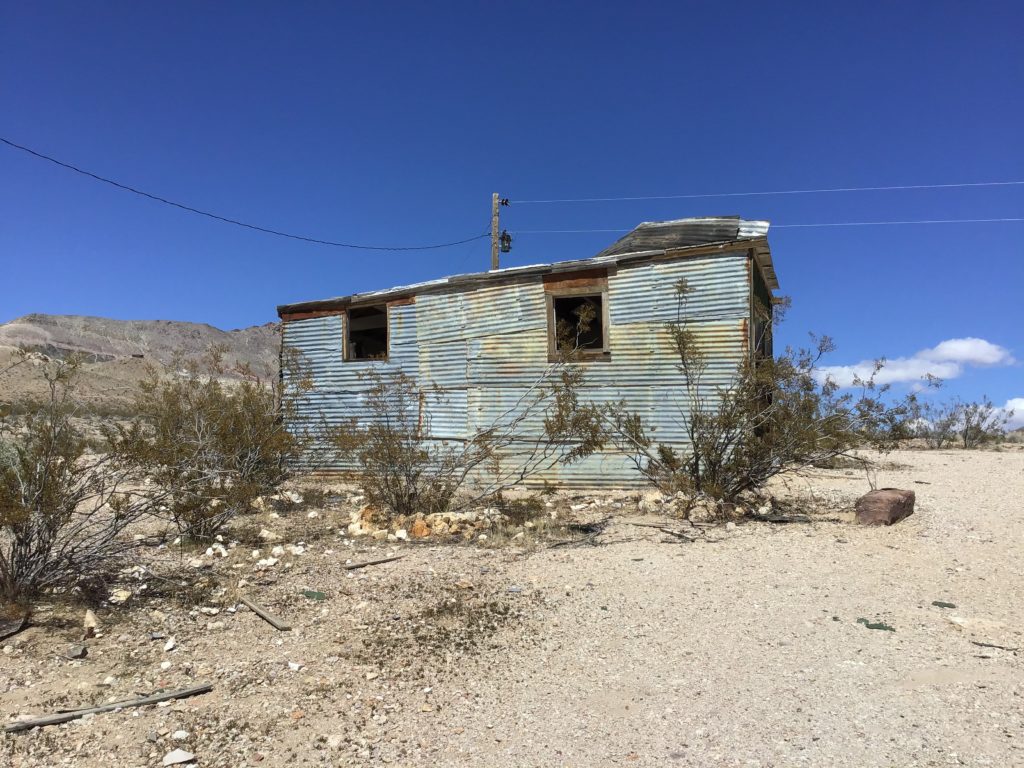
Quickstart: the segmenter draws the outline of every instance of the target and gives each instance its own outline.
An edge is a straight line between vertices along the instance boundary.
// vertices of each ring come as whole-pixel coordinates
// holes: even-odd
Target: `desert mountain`
[[[279,334],[274,323],[227,331],[202,323],[156,320],[130,321],[84,316],[30,314],[0,325],[0,401],[12,401],[43,394],[42,383],[37,363],[9,368],[19,346],[50,358],[65,358],[76,352],[86,360],[82,368],[80,385],[81,393],[94,403],[115,408],[126,403],[150,364],[169,365],[178,353],[188,358],[200,357],[214,347],[224,348],[226,363],[248,365],[261,376],[273,376],[277,370]]]

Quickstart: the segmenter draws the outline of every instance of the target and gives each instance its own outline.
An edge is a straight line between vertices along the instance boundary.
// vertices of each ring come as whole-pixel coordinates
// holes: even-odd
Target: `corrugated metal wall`
[[[389,310],[390,346],[388,362],[342,360],[343,316],[332,316],[290,321],[284,325],[283,345],[299,351],[309,366],[315,390],[301,397],[296,411],[301,419],[331,425],[351,416],[363,418],[366,384],[358,375],[369,368],[400,370],[416,379],[423,390],[425,415],[433,439],[462,439],[521,406],[524,394],[544,376],[548,361],[546,301],[542,279],[533,276],[523,282],[417,296],[414,304],[393,305]],[[684,277],[693,289],[686,304],[684,321],[694,324],[709,361],[704,383],[710,388],[728,384],[744,354],[750,297],[747,253],[743,252],[621,266],[608,272],[609,360],[585,363],[586,374],[581,400],[608,402],[623,398],[642,416],[657,441],[680,445],[686,440],[680,425],[686,409],[667,324],[677,319],[676,281]],[[584,487],[642,485],[642,480],[626,458],[610,452],[595,455],[573,466],[558,466],[537,479]],[[523,424],[525,434],[540,434],[540,413]],[[334,463],[325,469],[349,469],[344,463]]]

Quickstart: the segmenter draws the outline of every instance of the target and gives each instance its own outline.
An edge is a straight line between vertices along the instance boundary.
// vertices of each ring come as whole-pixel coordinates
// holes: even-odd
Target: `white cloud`
[[[1024,427],[1024,397],[1010,398],[1003,407],[1004,412],[1014,411],[1007,425],[1007,429],[1015,429]]]
[[[947,339],[934,347],[917,352],[913,356],[888,359],[875,377],[877,384],[890,384],[912,382],[920,383],[928,374],[944,380],[960,377],[967,366],[1012,365],[1015,361],[1007,349],[982,339],[974,338]],[[874,361],[862,361],[854,365],[842,366],[823,366],[820,370],[820,379],[830,378],[842,387],[852,386],[856,377],[867,379],[874,369]]]
[[[973,338],[944,340],[934,348],[920,352],[915,356],[937,361],[954,362],[975,365],[991,365],[1010,364],[1015,362],[1007,349],[983,339]]]

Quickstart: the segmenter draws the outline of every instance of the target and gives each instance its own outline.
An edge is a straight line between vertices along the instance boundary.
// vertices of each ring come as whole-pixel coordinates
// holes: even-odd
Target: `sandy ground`
[[[249,547],[239,547],[215,566],[222,573],[251,582],[242,589],[294,626],[280,633],[247,610],[232,611],[235,592],[213,593],[192,611],[170,598],[139,596],[128,610],[98,610],[104,630],[81,661],[60,656],[80,637],[79,614],[60,607],[37,614],[37,625],[6,641],[0,660],[0,710],[6,716],[39,714],[209,681],[213,692],[164,706],[125,710],[0,738],[0,764],[15,766],[157,766],[176,747],[194,754],[197,766],[288,765],[556,766],[1024,766],[1024,673],[1021,652],[991,647],[1024,648],[1024,450],[1004,452],[906,452],[889,457],[895,466],[879,473],[879,485],[914,489],[918,500],[917,514],[890,529],[859,528],[835,511],[868,489],[863,474],[831,470],[791,484],[790,493],[806,499],[811,492],[830,513],[810,524],[749,523],[712,529],[694,544],[630,523],[655,521],[624,508],[595,545],[502,547],[354,543],[334,534],[304,542],[305,551],[255,573]],[[386,565],[346,572],[341,564],[396,551],[406,557]],[[304,521],[281,519],[277,529],[314,539]],[[869,629],[860,619],[896,630]]]

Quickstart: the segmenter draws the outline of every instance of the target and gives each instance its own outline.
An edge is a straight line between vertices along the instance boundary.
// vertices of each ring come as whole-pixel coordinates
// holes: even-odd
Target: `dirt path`
[[[337,541],[317,544],[258,589],[262,599],[294,624],[292,633],[276,633],[249,612],[154,616],[140,610],[94,643],[86,661],[57,660],[73,631],[35,627],[0,657],[0,708],[6,713],[50,711],[88,698],[103,679],[113,675],[111,696],[211,678],[215,692],[173,705],[98,716],[87,721],[0,739],[0,760],[20,765],[155,766],[177,745],[195,754],[198,765],[697,766],[1024,766],[1024,653],[977,645],[970,641],[1024,649],[1024,453],[951,452],[903,453],[890,458],[905,467],[880,472],[878,484],[915,489],[919,512],[893,529],[862,529],[841,521],[786,526],[752,523],[711,532],[708,543],[662,543],[663,534],[619,518],[595,546],[528,551],[406,546],[404,560],[362,571],[342,572],[340,565],[353,551]],[[862,474],[831,471],[793,488],[851,500],[867,489]],[[155,627],[176,637],[179,648],[169,653],[145,635]],[[322,602],[297,594],[309,588],[326,593]],[[896,630],[869,629],[860,619]]]

